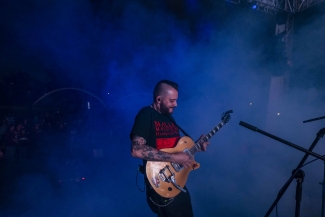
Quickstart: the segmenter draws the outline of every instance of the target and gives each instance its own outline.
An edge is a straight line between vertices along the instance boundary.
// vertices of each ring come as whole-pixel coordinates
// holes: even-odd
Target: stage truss
[[[325,0],[226,0],[226,1],[237,4],[249,4],[257,10],[272,14],[276,14],[279,12],[286,12],[292,14],[294,14],[300,12],[320,3],[325,1]]]

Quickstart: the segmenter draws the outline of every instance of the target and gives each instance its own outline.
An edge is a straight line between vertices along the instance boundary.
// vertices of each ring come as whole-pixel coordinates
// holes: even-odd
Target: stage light
[[[248,103],[251,105],[252,105],[252,102]]]
[[[257,7],[257,5],[253,5],[252,8],[252,9],[256,9]]]
[[[108,91],[108,96],[110,94]]]
[[[280,114],[278,111],[277,115],[279,116]]]

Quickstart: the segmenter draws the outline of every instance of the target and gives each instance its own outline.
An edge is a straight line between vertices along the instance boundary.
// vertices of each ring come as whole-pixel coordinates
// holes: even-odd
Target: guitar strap
[[[173,118],[171,118],[170,114],[168,117],[181,131],[184,135],[191,138],[192,139],[179,125],[175,122]]]

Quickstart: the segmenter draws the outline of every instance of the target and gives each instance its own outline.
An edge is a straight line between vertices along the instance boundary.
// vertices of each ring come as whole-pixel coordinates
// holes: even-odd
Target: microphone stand
[[[321,117],[315,118],[303,121],[303,123],[311,122],[314,121],[318,120],[325,119],[325,116],[323,116]]]
[[[300,215],[300,206],[302,198],[302,183],[304,179],[305,175],[304,171],[300,169],[299,169],[297,173],[296,173],[294,177],[297,181],[296,192],[296,198],[295,196],[296,202],[295,213],[295,217],[299,217]]]
[[[261,130],[256,127],[241,121],[240,120],[240,125],[245,127],[249,129],[260,133],[269,137],[301,151],[305,152],[304,156],[294,171],[295,176],[293,174],[282,188],[278,194],[277,197],[267,212],[265,216],[266,217],[268,217],[291,183],[294,178],[296,178],[298,183],[297,182],[296,195],[296,211],[294,216],[299,217],[300,213],[300,204],[302,193],[302,184],[304,176],[304,172],[300,169],[304,164],[309,155],[311,155],[315,157],[324,161],[325,161],[325,158],[322,156],[313,152],[312,151],[320,139],[324,136],[325,132],[325,128],[323,128],[318,132],[316,137],[315,139],[308,150],[273,135]]]
[[[323,182],[319,184],[323,185],[322,186],[322,202],[321,217],[324,217],[325,215],[324,211],[325,205],[325,161],[324,164],[324,173]],[[318,120],[325,119],[325,116],[320,116],[322,117],[319,117],[303,121],[303,123],[311,122],[314,121]]]
[[[324,173],[323,182],[319,184],[323,185],[322,186],[322,206],[321,213],[321,217],[324,217],[324,212],[325,198],[325,161],[324,164]]]

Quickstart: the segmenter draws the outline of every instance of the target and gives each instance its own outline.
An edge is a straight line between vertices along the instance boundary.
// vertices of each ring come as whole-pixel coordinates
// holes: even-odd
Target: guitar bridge
[[[174,174],[170,169],[168,165],[167,164],[165,168],[164,166],[164,168],[160,170],[159,174],[159,178],[163,181],[165,182],[169,182],[170,184],[171,180],[171,177],[174,177]],[[170,175],[168,175],[166,174],[166,170],[168,171]]]
[[[159,174],[159,178],[163,181],[165,182],[172,183],[176,188],[185,193],[187,192],[186,190],[180,187],[177,183],[175,178],[175,174],[171,171],[168,165],[167,164],[165,168],[164,166],[164,168],[160,170]],[[169,176],[165,173],[167,168],[167,171],[168,170],[170,175]]]

